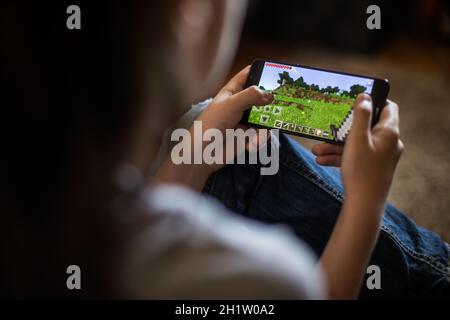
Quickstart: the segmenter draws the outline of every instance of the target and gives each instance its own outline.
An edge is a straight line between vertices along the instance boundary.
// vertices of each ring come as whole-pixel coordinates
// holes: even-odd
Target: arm
[[[318,145],[313,148],[313,152],[317,155],[317,162],[321,164],[334,165],[342,165],[341,171],[346,195],[343,207],[334,230],[321,258],[322,267],[327,279],[329,297],[334,299],[351,298],[357,297],[368,262],[379,232],[379,227],[395,167],[403,149],[403,143],[399,140],[398,117],[398,107],[390,101],[383,110],[379,123],[372,129],[370,128],[372,107],[370,97],[363,95],[356,101],[354,123],[344,148],[335,145],[325,144]]]
[[[176,165],[168,158],[167,158],[156,173],[154,179],[153,177],[152,183],[156,185],[166,183],[180,184],[185,186],[196,191],[201,192],[208,178],[211,173],[209,168],[205,165],[201,164],[184,164]]]
[[[326,280],[328,292],[328,297],[332,299],[352,299],[357,297],[365,272],[369,259],[377,238],[381,215],[383,211],[383,206],[379,206],[370,208],[366,203],[352,203],[345,201],[339,217],[328,243],[321,257],[321,264]]]

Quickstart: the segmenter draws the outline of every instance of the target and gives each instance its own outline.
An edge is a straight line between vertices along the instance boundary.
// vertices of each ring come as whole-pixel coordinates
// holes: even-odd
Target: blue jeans
[[[280,168],[278,174],[271,176],[261,176],[259,165],[228,165],[211,176],[203,191],[218,199],[231,210],[246,217],[269,223],[279,223],[287,225],[320,256],[324,249],[340,212],[343,200],[343,191],[339,171],[333,168],[317,166],[311,153],[291,138],[282,134],[280,138]],[[360,293],[360,298],[450,298],[450,246],[434,233],[418,226],[393,206],[388,203],[383,217],[380,235],[369,264],[379,266],[381,271],[381,289],[368,289],[364,280]]]

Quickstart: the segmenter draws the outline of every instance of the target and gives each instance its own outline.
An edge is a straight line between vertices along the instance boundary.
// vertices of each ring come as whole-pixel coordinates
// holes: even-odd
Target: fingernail
[[[367,101],[371,102],[372,100],[370,95],[366,94],[361,94],[362,100],[363,101]]]
[[[370,100],[364,100],[360,102],[359,107],[367,110],[371,110],[372,109],[372,105]]]

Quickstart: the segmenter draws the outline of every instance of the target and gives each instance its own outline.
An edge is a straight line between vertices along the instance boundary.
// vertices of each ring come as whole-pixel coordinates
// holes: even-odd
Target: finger
[[[218,94],[217,96],[220,98],[228,97],[241,91],[242,91],[245,85],[250,69],[251,65],[248,65],[232,78],[221,90]]]
[[[247,109],[252,106],[259,105],[265,105],[273,102],[273,94],[264,91],[260,89],[255,86],[252,86],[240,92],[229,97],[225,102],[230,111],[233,111],[238,113],[242,113]]]
[[[394,102],[387,100],[387,104],[386,105],[383,109],[380,115],[380,118],[378,122],[375,126],[374,129],[383,128],[388,128],[393,130],[398,133],[399,131],[399,110],[398,105]]]
[[[311,150],[314,155],[318,156],[332,154],[342,154],[343,152],[343,147],[339,145],[327,143],[320,143],[322,144],[317,144],[313,146]]]
[[[326,155],[324,156],[319,156],[316,158],[316,162],[321,165],[326,166],[331,166],[340,167],[341,165],[342,156],[340,155]]]
[[[364,139],[366,142],[370,137],[371,126],[372,110],[372,101],[369,95],[365,94],[360,94],[357,98],[353,110],[353,117],[352,126],[350,130],[349,136],[347,140],[349,141],[357,139]]]

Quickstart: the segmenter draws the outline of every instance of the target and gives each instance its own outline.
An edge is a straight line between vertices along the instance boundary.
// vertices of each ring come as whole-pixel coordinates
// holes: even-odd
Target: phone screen
[[[317,138],[339,142],[344,142],[351,126],[353,115],[353,105],[358,94],[363,93],[371,94],[374,84],[374,79],[301,67],[270,62],[265,62],[258,85],[260,89],[272,92],[274,96],[274,103],[264,106],[253,106],[249,112],[248,122],[259,126],[282,129],[287,131]]]

